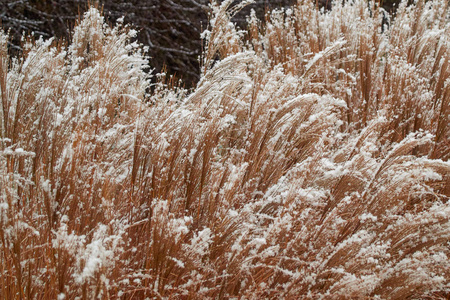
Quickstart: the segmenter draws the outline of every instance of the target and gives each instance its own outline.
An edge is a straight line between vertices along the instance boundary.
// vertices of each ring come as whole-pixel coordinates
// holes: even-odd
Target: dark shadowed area
[[[108,22],[114,23],[117,19],[123,16],[126,23],[130,23],[139,30],[138,41],[149,47],[149,54],[152,58],[151,65],[155,69],[155,73],[160,72],[166,65],[168,73],[182,79],[187,87],[193,86],[199,79],[199,58],[201,50],[200,32],[208,26],[209,0],[140,0],[108,0],[97,4],[102,8]],[[46,39],[54,37],[70,38],[71,30],[80,16],[89,7],[86,0],[28,0],[22,1],[0,0],[2,26],[11,32],[10,50],[17,53],[21,51],[21,41],[23,33],[34,33],[37,37],[42,36]],[[245,15],[248,15],[251,9],[255,9],[258,16],[262,18],[266,9],[290,5],[291,0],[260,0],[249,6],[236,16],[236,20],[240,25],[245,26]]]

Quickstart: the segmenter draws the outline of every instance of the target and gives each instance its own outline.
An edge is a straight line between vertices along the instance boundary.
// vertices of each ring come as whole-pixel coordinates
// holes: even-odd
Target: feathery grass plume
[[[386,14],[376,3],[363,0],[334,3],[331,11],[319,11],[308,1],[299,0],[291,9],[268,12],[264,24],[250,16],[248,32],[241,31],[229,20],[236,11],[229,1],[211,5],[214,15],[204,36],[206,48],[202,60],[202,77],[196,88],[189,92],[165,83],[164,75],[149,95],[150,80],[144,69],[150,67],[141,46],[130,41],[136,33],[121,23],[109,28],[96,8],[91,8],[75,28],[72,40],[68,46],[41,40],[27,42],[27,51],[22,58],[9,58],[6,47],[7,35],[0,33],[1,142],[0,157],[0,297],[6,299],[123,299],[274,298],[289,299],[368,298],[391,299],[446,297],[450,292],[450,201],[449,126],[450,71],[449,8],[446,0],[420,1],[408,7],[404,1],[388,27],[380,28]]]

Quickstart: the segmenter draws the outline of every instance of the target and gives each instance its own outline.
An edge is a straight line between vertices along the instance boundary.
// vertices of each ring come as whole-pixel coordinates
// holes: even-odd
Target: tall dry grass
[[[172,86],[170,79],[162,79],[152,89],[145,69],[150,65],[141,46],[131,41],[136,32],[121,24],[109,28],[96,8],[91,8],[75,28],[72,41],[67,46],[53,41],[27,41],[24,57],[8,57],[6,34],[0,33],[1,142],[0,151],[0,299],[117,299],[284,298],[288,299],[369,298],[389,299],[444,298],[450,291],[450,186],[449,165],[450,40],[449,9],[447,0],[420,1],[408,7],[404,2],[384,29],[381,22],[388,17],[375,3],[358,0],[334,5],[330,12],[317,11],[311,2],[299,0],[291,10],[269,12],[264,23],[250,16],[248,31],[238,30],[229,20],[234,11],[229,0],[220,5],[212,4],[213,17],[206,33],[201,82],[192,92]]]

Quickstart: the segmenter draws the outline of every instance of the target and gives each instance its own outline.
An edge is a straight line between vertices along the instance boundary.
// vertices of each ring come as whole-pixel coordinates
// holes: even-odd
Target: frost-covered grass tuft
[[[444,298],[450,294],[450,127],[450,17],[448,0],[417,1],[416,5],[401,4],[395,17],[389,16],[374,3],[360,0],[336,3],[330,12],[318,11],[309,0],[300,0],[291,9],[268,12],[264,23],[249,15],[247,31],[238,30],[229,19],[237,8],[213,4],[211,25],[206,32],[201,82],[191,92],[175,87],[161,75],[159,83],[151,88],[148,72],[149,64],[141,45],[131,42],[136,33],[122,23],[110,28],[96,8],[91,8],[75,28],[68,46],[54,41],[27,41],[24,57],[8,57],[6,33],[0,32],[0,298],[5,299],[184,299],[221,298],[276,299],[369,299]]]

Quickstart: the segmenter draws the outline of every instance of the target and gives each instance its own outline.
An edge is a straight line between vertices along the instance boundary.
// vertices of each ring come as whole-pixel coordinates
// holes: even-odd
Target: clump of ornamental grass
[[[249,15],[248,30],[240,30],[229,20],[239,7],[229,8],[232,1],[210,5],[213,13],[205,38],[201,80],[191,92],[161,81],[152,87],[147,70],[150,64],[141,45],[131,42],[136,32],[119,22],[115,27],[107,26],[98,10],[92,7],[74,29],[73,38],[67,45],[50,40],[28,41],[23,57],[8,57],[6,34],[0,32],[0,125],[0,298],[5,299],[186,299],[243,297],[248,299],[443,298],[450,292],[450,163],[449,124],[450,80],[450,14],[447,0],[419,1],[408,7],[404,1],[392,18],[375,3],[362,0],[334,3],[331,11],[319,11],[308,1],[299,0],[291,9],[268,11],[264,23]]]

